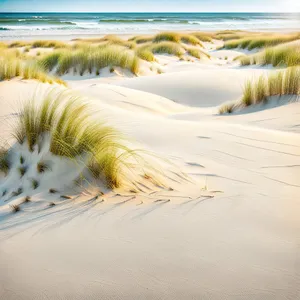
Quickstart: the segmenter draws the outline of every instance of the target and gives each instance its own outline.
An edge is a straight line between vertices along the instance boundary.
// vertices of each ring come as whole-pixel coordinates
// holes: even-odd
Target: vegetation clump
[[[178,43],[181,41],[181,35],[175,32],[163,32],[154,36],[153,41],[154,43],[158,43],[167,41],[171,42]]]
[[[198,38],[193,35],[189,34],[183,34],[185,35],[181,35],[180,40],[181,42],[195,46],[197,45],[203,47],[203,45]]]
[[[21,187],[19,188],[15,191],[12,192],[12,196],[14,197],[18,196],[23,193],[23,188]]]
[[[9,157],[9,152],[6,148],[2,147],[0,149],[0,172],[3,172],[6,176],[10,170],[11,164]]]
[[[196,46],[197,45],[203,47],[203,46],[200,40],[202,39],[207,40],[208,36],[200,33],[190,34],[182,34],[174,32],[163,32],[154,36],[152,40],[153,43],[169,42],[178,43],[183,43],[192,45]],[[143,38],[145,39],[140,40],[145,43],[146,42],[151,40]],[[138,38],[134,39],[138,41]]]
[[[8,45],[9,48],[15,48],[24,47],[30,45],[30,44],[29,42],[15,41],[17,42],[13,42]]]
[[[19,205],[13,204],[9,206],[11,207],[10,208],[13,213],[16,213],[20,211],[21,209]]]
[[[136,54],[140,59],[145,60],[151,62],[155,61],[156,60],[151,50],[148,46],[144,47],[146,46],[141,46],[136,49]]]
[[[30,196],[26,196],[23,201],[23,203],[27,203],[31,202],[31,197]]]
[[[230,49],[237,48],[239,47],[245,49],[251,50],[257,48],[261,48],[275,46],[280,44],[289,42],[297,40],[300,38],[300,34],[298,33],[296,34],[285,34],[280,35],[272,34],[260,34],[256,35],[250,34],[250,36],[243,37],[232,40],[226,41],[224,45],[225,48]]]
[[[213,37],[214,39],[214,34],[212,33],[199,32],[195,32],[191,34],[196,37],[196,38],[202,42],[212,42]]]
[[[56,83],[66,85],[64,81],[54,76],[48,74],[38,65],[36,61],[29,60],[26,56],[22,56],[19,51],[5,50],[0,52],[0,80],[8,80],[12,79],[16,77],[20,77],[24,79],[35,79],[42,82],[46,83]]]
[[[18,169],[21,177],[23,177],[25,174],[27,170],[27,167],[23,166],[20,166],[22,167],[18,167],[20,168]]]
[[[293,43],[291,44],[279,45],[274,47],[270,47],[256,54],[246,56],[242,56],[238,58],[242,66],[251,65],[253,64],[266,65],[270,64],[275,67],[286,66],[284,67],[299,66],[300,64],[300,43]]]
[[[170,41],[168,42],[158,42],[160,43],[150,45],[148,49],[153,53],[158,54],[167,54],[174,55],[179,57],[184,54],[184,49],[178,44],[174,42],[170,42]]]
[[[132,39],[128,40],[128,41],[121,38],[115,35],[106,35],[105,37],[99,38],[80,39],[76,39],[73,41],[76,41],[80,43],[94,44],[98,44],[103,46],[112,45],[117,45],[126,47],[130,49],[131,49],[135,48],[136,44]],[[78,46],[80,47],[81,46],[77,44],[77,46]]]
[[[31,182],[31,183],[33,190],[37,189],[39,185],[39,183],[36,179],[32,179]]]
[[[203,57],[207,58],[210,58],[210,55],[201,50],[197,48],[188,48],[187,51],[188,54],[198,59],[205,58]]]
[[[125,140],[117,130],[94,118],[90,113],[89,107],[80,97],[74,96],[66,92],[60,92],[58,93],[54,90],[45,97],[44,101],[39,105],[33,101],[29,101],[20,112],[20,118],[14,132],[14,136],[20,144],[27,144],[29,151],[34,151],[35,147],[43,143],[45,139],[49,139],[49,150],[53,155],[62,157],[76,161],[85,161],[89,171],[94,177],[103,180],[111,188],[119,187],[125,180],[125,169],[131,170],[132,164],[132,159],[136,161],[139,157],[136,152],[132,150],[125,145]],[[37,167],[39,171],[46,171],[46,166],[41,164]],[[32,180],[32,186],[35,190],[39,184],[36,180]],[[52,188],[49,192],[53,192]]]
[[[220,114],[231,113],[233,112],[235,108],[235,104],[233,103],[229,103],[222,105],[219,110],[219,112]]]
[[[272,73],[267,76],[262,74],[257,80],[253,82],[248,80],[245,85],[243,95],[241,100],[237,103],[231,105],[225,104],[220,107],[219,112],[221,114],[226,113],[230,113],[237,109],[241,109],[241,108],[256,104],[259,104],[267,102],[269,97],[275,96],[292,95],[300,95],[300,67],[290,67],[283,71],[279,71],[275,73]]]
[[[142,44],[150,42],[152,42],[153,38],[152,36],[136,36],[130,39],[129,40],[129,41],[133,41],[137,44]]]
[[[124,51],[123,47],[109,45],[104,47],[85,47],[74,50],[57,50],[39,60],[39,65],[49,72],[56,68],[56,75],[63,75],[68,73],[72,70],[78,70],[80,75],[82,75],[86,72],[92,73],[106,67],[120,67],[124,69],[129,69],[132,73],[137,74],[139,70],[139,58],[135,54],[128,51]]]
[[[43,40],[40,40],[33,42],[31,45],[32,48],[63,48],[67,47],[67,44],[63,42],[59,41]]]
[[[37,164],[37,169],[38,173],[43,173],[49,170],[50,170],[50,168],[49,164],[45,163],[47,162],[41,161]]]

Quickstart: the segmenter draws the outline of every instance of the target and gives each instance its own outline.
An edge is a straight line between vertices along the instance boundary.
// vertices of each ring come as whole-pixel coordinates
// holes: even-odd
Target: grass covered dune
[[[45,72],[45,70],[38,65],[36,60],[33,60],[20,53],[18,50],[12,50],[2,49],[0,52],[0,80],[9,80],[16,77],[20,77],[23,79],[35,79],[40,81],[44,83],[56,83],[65,85],[65,82],[59,78]]]
[[[300,42],[296,41],[298,42],[294,42],[267,48],[260,52],[256,54],[245,56],[238,57],[237,60],[239,60],[242,66],[250,65],[254,64],[261,65],[266,65],[270,64],[275,67],[279,67],[282,66],[287,67],[300,65]]]
[[[51,74],[60,76],[70,72],[81,75],[88,73],[100,74],[101,69],[108,67],[112,70],[117,66],[136,75],[140,73],[141,61],[156,62],[155,54],[168,54],[182,58],[190,56],[200,59],[211,57],[203,49],[203,42],[211,42],[215,39],[225,40],[224,48],[233,48],[238,47],[251,49],[256,48],[269,47],[262,53],[247,57],[240,58],[242,66],[253,63],[267,64],[271,63],[275,66],[284,63],[288,66],[297,65],[299,58],[299,47],[289,46],[287,50],[284,46],[270,47],[299,39],[299,33],[289,34],[257,33],[234,30],[227,30],[214,33],[196,32],[190,33],[162,32],[152,36],[136,36],[127,40],[114,35],[109,35],[99,38],[77,39],[70,43],[49,40],[28,42],[15,42],[8,44],[1,43],[2,56],[6,62],[2,64],[1,79],[4,80],[19,76],[19,72],[25,79],[34,78],[44,82],[54,81]],[[51,52],[42,53],[38,51],[35,58],[29,55],[30,49],[36,48],[51,48]],[[7,57],[18,58],[18,62],[13,62]],[[19,65],[19,60],[23,61]]]
[[[201,40],[211,40],[210,36],[207,36],[203,33],[185,34],[181,34],[173,32],[165,32],[149,37],[136,37],[126,40],[114,35],[108,35],[100,38],[86,39],[77,39],[69,43],[59,41],[45,40],[41,40],[30,42],[18,41],[7,44],[3,43],[0,44],[1,60],[3,60],[0,67],[0,80],[8,80],[19,76],[25,79],[36,79],[42,82],[50,82],[65,83],[56,76],[61,76],[70,73],[82,75],[86,74],[91,74],[100,75],[101,69],[108,68],[112,71],[115,67],[119,67],[130,72],[135,75],[140,74],[140,69],[141,61],[156,62],[155,54],[167,54],[176,56],[182,58],[183,55],[192,56],[198,59],[210,57],[209,55],[200,49],[203,47]]]
[[[126,71],[128,75],[138,75],[148,74],[153,71],[152,63],[159,63],[159,54],[165,54],[175,56],[182,60],[191,61],[191,57],[198,59],[211,59],[208,48],[212,46],[204,43],[217,42],[214,40],[225,40],[224,47],[229,48],[239,47],[251,49],[269,47],[254,55],[238,57],[242,65],[257,64],[271,64],[275,66],[294,66],[299,65],[299,46],[295,40],[299,39],[299,33],[288,34],[260,33],[232,30],[226,30],[213,33],[199,32],[184,33],[174,32],[162,32],[155,35],[149,35],[137,36],[127,39],[112,35],[97,38],[77,39],[67,43],[65,42],[48,40],[28,42],[20,41],[6,44],[0,43],[0,80],[9,80],[15,77],[20,77],[24,79],[35,79],[43,82],[65,84],[59,77],[68,74],[81,75],[92,74],[99,76],[106,67],[112,73],[119,67],[121,72]]]
[[[140,150],[129,148],[129,142],[119,131],[99,119],[99,115],[94,112],[85,100],[67,90],[53,89],[44,94],[44,98],[39,102],[32,100],[26,102],[19,112],[19,118],[13,127],[13,137],[16,142],[10,147],[0,147],[0,172],[6,176],[0,185],[0,196],[5,202],[17,199],[23,196],[29,197],[37,193],[55,193],[58,189],[63,191],[66,186],[75,188],[81,186],[85,187],[92,186],[99,187],[101,191],[108,189],[120,188],[135,189],[135,181],[147,178],[153,180],[154,176],[150,175],[153,168],[149,166],[141,155]]]
[[[56,50],[49,54],[39,59],[38,63],[42,68],[48,72],[51,72],[55,67],[55,73],[60,76],[71,72],[80,74],[82,76],[85,72],[100,74],[100,70],[106,67],[119,67],[130,70],[133,74],[137,74],[139,70],[139,58],[133,53],[129,51],[125,51],[121,47],[113,45],[105,45],[101,47],[83,46],[73,50]]]
[[[257,48],[262,48],[266,47],[275,46],[279,44],[285,43],[293,41],[300,39],[300,33],[285,34],[261,33],[256,34],[254,33],[244,33],[246,34],[241,34],[235,35],[236,39],[231,39],[224,42],[224,48],[228,49],[239,48],[251,50]]]
[[[262,75],[257,79],[252,81],[250,80],[246,82],[242,98],[240,101],[226,104],[222,105],[219,110],[219,114],[230,113],[239,110],[252,105],[262,104],[266,104],[272,96],[279,96],[279,97],[287,95],[291,96],[296,95],[296,96],[300,95],[300,67],[290,67],[285,70],[281,71],[277,71],[268,75]]]

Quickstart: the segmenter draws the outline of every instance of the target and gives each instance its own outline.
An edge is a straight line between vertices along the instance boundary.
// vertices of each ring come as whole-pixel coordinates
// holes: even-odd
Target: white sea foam
[[[29,38],[34,35],[41,36],[60,36],[65,39],[69,36],[89,34],[89,35],[100,34],[123,33],[129,34],[148,33],[154,33],[158,31],[172,30],[183,31],[187,30],[198,31],[224,30],[229,29],[252,30],[256,31],[263,30],[300,30],[300,23],[297,15],[259,14],[170,14],[157,14],[153,13],[141,14],[130,13],[126,14],[54,14],[29,15],[19,14],[8,16],[4,15],[0,13],[1,24],[0,39],[13,39],[16,37]],[[7,24],[4,20],[7,19]]]

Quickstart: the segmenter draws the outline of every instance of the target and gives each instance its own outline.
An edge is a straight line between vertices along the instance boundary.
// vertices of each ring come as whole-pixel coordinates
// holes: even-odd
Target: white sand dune
[[[179,103],[196,107],[210,107],[219,105],[224,102],[239,99],[241,95],[246,78],[247,79],[257,76],[263,72],[268,72],[268,70],[260,69],[232,69],[224,68],[215,69],[217,68],[210,69],[204,68],[194,71],[192,66],[190,65],[190,71],[173,72],[157,76],[133,78],[133,79],[116,82],[117,85],[139,90],[144,91],[162,96]]]
[[[127,191],[111,192],[97,199],[85,194],[50,208],[22,205],[21,211],[15,214],[0,210],[0,299],[129,299],[222,299],[269,300],[296,299],[300,298],[300,250],[299,246],[300,232],[300,139],[299,130],[300,103],[293,103],[249,113],[221,116],[216,113],[218,104],[241,97],[244,80],[267,70],[217,68],[195,69],[167,73],[161,75],[127,79],[106,83],[92,79],[70,82],[71,88],[90,98],[90,102],[102,109],[109,120],[145,148],[169,160],[187,175],[169,169],[165,171],[171,190],[150,187],[145,193],[133,194]],[[0,84],[1,121],[14,114],[13,105],[19,103],[35,91],[37,83],[14,80]],[[1,124],[1,136],[11,131],[5,122]],[[41,90],[49,85],[39,84]],[[43,195],[42,200],[53,201]]]

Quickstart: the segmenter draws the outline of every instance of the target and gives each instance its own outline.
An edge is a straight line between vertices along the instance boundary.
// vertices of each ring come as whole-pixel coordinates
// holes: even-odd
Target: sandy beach
[[[16,155],[7,174],[0,172],[0,262],[0,299],[6,300],[29,299],[151,299],[276,300],[300,298],[300,201],[300,107],[298,94],[277,95],[270,93],[271,100],[244,106],[238,103],[245,93],[245,82],[280,71],[285,71],[287,67],[255,64],[242,66],[237,57],[260,54],[261,48],[248,49],[224,47],[226,40],[213,36],[211,41],[203,41],[194,47],[201,52],[201,59],[185,53],[179,56],[163,53],[154,53],[155,61],[141,60],[138,75],[118,66],[102,68],[99,74],[86,72],[82,76],[70,70],[59,76],[67,85],[44,83],[37,80],[18,77],[0,81],[0,135],[3,146],[8,144]],[[65,158],[55,157],[47,148],[47,140],[40,150],[27,151],[26,144],[18,145],[11,135],[14,131],[14,123],[21,115],[20,108],[33,98],[40,104],[53,86],[58,91],[68,91],[81,96],[96,114],[96,120],[103,120],[127,136],[135,147],[150,153],[144,160],[156,169],[151,174],[134,181],[135,188],[121,187],[109,188],[102,184],[76,187],[73,183],[85,165],[74,165]],[[29,49],[26,55],[43,58],[58,50],[52,48],[38,47]],[[53,170],[38,173],[30,167],[40,159],[53,162]],[[232,113],[220,113],[220,108],[228,103],[235,103]],[[41,178],[34,188],[26,181]],[[23,52],[28,46],[22,45],[15,48]],[[292,47],[300,41],[299,37],[292,40]],[[131,172],[124,177],[130,182]],[[57,193],[48,192],[53,188],[57,189]],[[59,62],[51,74],[60,67]],[[21,187],[20,193],[12,192]]]

